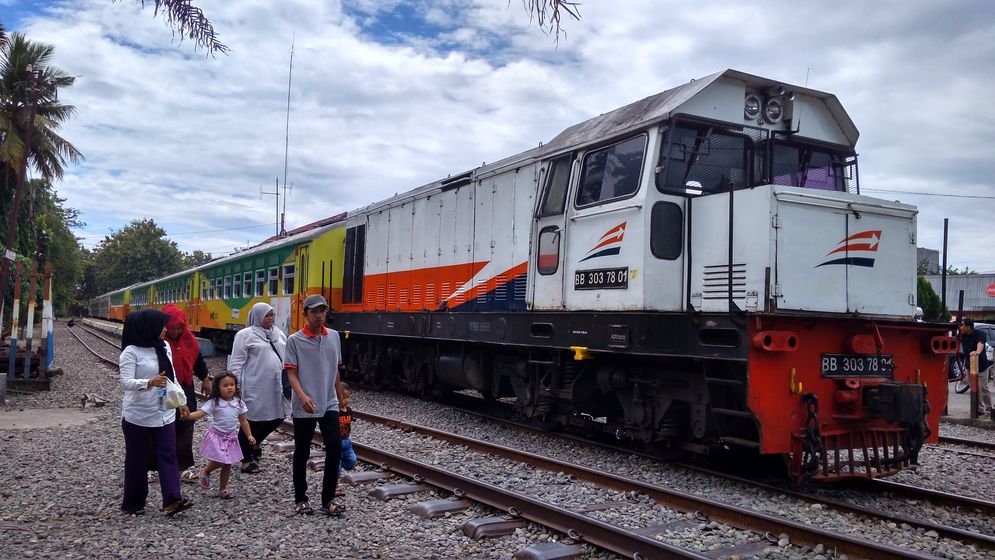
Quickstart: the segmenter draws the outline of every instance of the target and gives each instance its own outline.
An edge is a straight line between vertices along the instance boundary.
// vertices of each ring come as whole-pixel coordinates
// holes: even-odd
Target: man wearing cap
[[[340,448],[339,421],[339,406],[342,389],[338,369],[341,359],[341,345],[339,333],[324,326],[329,306],[321,295],[313,294],[306,297],[303,303],[306,325],[287,339],[285,365],[293,392],[292,407],[295,447],[292,466],[295,503],[295,512],[302,514],[314,513],[308,504],[307,487],[307,462],[310,455],[311,442],[316,426],[320,429],[326,448],[321,496],[322,511],[331,515],[340,514],[346,509],[343,505],[333,503],[338,479],[340,453],[334,452]]]

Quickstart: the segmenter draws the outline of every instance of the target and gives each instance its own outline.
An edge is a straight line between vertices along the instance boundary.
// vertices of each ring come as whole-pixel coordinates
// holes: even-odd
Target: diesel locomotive
[[[794,478],[824,481],[890,475],[915,462],[923,444],[937,439],[939,416],[946,400],[946,358],[958,345],[944,326],[910,321],[916,306],[916,208],[859,194],[856,127],[835,95],[726,69],[574,125],[534,149],[433,182],[194,269],[103,295],[92,302],[92,314],[120,319],[130,310],[173,303],[185,308],[193,330],[222,341],[243,324],[248,307],[261,299],[275,305],[279,324],[291,332],[301,327],[300,303],[307,294],[322,293],[331,303],[330,321],[342,334],[350,378],[420,394],[472,389],[489,399],[508,398],[521,413],[549,423],[585,428],[675,452],[704,452],[730,446],[784,457]]]

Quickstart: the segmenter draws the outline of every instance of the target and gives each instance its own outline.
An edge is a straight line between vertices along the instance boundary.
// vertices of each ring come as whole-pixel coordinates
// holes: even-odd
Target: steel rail
[[[402,474],[412,478],[417,482],[423,482],[452,492],[457,496],[469,498],[564,533],[573,538],[631,558],[687,558],[705,560],[709,558],[695,551],[685,549],[614,526],[573,511],[503,489],[497,486],[449,472],[439,468],[406,458],[357,442],[353,442],[354,449],[361,460],[378,465],[383,469]]]
[[[922,528],[926,531],[933,530],[942,536],[956,540],[991,547],[995,546],[995,536],[988,535],[942,524],[923,518],[915,518],[889,511],[883,511],[850,503],[840,500],[754,480],[732,474],[682,462],[671,462],[672,465],[772,492],[787,495],[804,501],[821,503],[828,506],[853,513],[875,517]],[[913,498],[923,500],[932,500],[957,509],[979,508],[989,515],[995,515],[995,503],[962,496],[934,491],[928,491],[922,494],[917,492],[918,487],[902,485],[896,488],[889,488],[885,490]],[[659,456],[590,440],[569,434],[554,433],[531,426],[460,407],[460,411],[479,418],[483,418],[516,429],[524,429],[530,431],[653,460],[660,460]],[[877,493],[882,489],[870,487],[870,491]],[[860,480],[856,484],[868,485],[868,481]]]
[[[74,338],[78,341],[99,360],[109,365],[112,365],[116,369],[118,368],[119,364],[117,360],[113,360],[100,354],[91,347],[75,332],[73,328],[67,325],[67,329]]]
[[[467,447],[475,451],[492,454],[511,460],[528,463],[538,468],[555,472],[562,472],[583,480],[624,492],[641,492],[649,496],[662,505],[684,512],[699,512],[705,514],[709,519],[721,522],[736,528],[759,533],[787,534],[793,543],[811,546],[822,544],[828,548],[835,548],[837,552],[865,558],[886,559],[913,558],[933,558],[916,552],[879,544],[863,538],[840,534],[780,518],[769,514],[718,502],[714,500],[584,467],[541,456],[399,420],[354,411],[355,417],[409,431]]]
[[[982,441],[948,436],[939,436],[939,443],[943,444],[958,445],[977,448],[989,451],[995,451],[995,442]]]
[[[503,489],[497,486],[466,477],[365,444],[353,441],[353,447],[359,460],[376,465],[381,469],[408,477],[419,483],[425,483],[450,492],[459,497],[465,497],[566,534],[572,538],[636,559],[645,558],[708,560],[710,558],[692,550],[685,549],[614,526],[572,511]],[[280,430],[290,434],[294,433],[293,423],[285,420]],[[317,431],[312,437],[312,444],[320,445],[324,442],[321,434]],[[354,415],[369,416],[353,411]]]
[[[84,324],[79,324],[79,327],[83,330],[107,343],[120,349],[120,340],[116,341],[111,340],[105,337],[102,332],[96,330]]]

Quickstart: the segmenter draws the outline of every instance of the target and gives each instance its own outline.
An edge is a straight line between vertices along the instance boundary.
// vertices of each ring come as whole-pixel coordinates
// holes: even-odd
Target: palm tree
[[[42,177],[48,180],[62,178],[65,162],[76,163],[82,160],[82,154],[56,132],[61,123],[76,114],[75,107],[58,103],[57,89],[71,86],[76,78],[49,64],[54,52],[53,46],[28,40],[24,35],[16,32],[9,35],[5,44],[0,45],[0,166],[4,171],[6,189],[9,193],[11,177],[19,173],[28,128],[32,127],[31,149],[29,153],[29,161]],[[35,109],[34,120],[30,122],[33,104]]]

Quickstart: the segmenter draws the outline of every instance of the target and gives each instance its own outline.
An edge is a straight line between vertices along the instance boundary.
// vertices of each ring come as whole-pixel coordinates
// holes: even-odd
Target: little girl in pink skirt
[[[205,489],[210,488],[210,474],[216,470],[221,469],[219,485],[219,497],[226,499],[231,497],[231,493],[226,489],[230,476],[232,465],[240,462],[243,458],[238,441],[238,432],[240,426],[252,446],[256,444],[246,417],[247,407],[240,397],[237,380],[232,372],[225,372],[214,380],[211,396],[197,412],[185,414],[182,419],[197,420],[206,416],[210,418],[212,424],[206,433],[199,447],[200,455],[208,460],[208,465],[199,472],[199,485]]]

